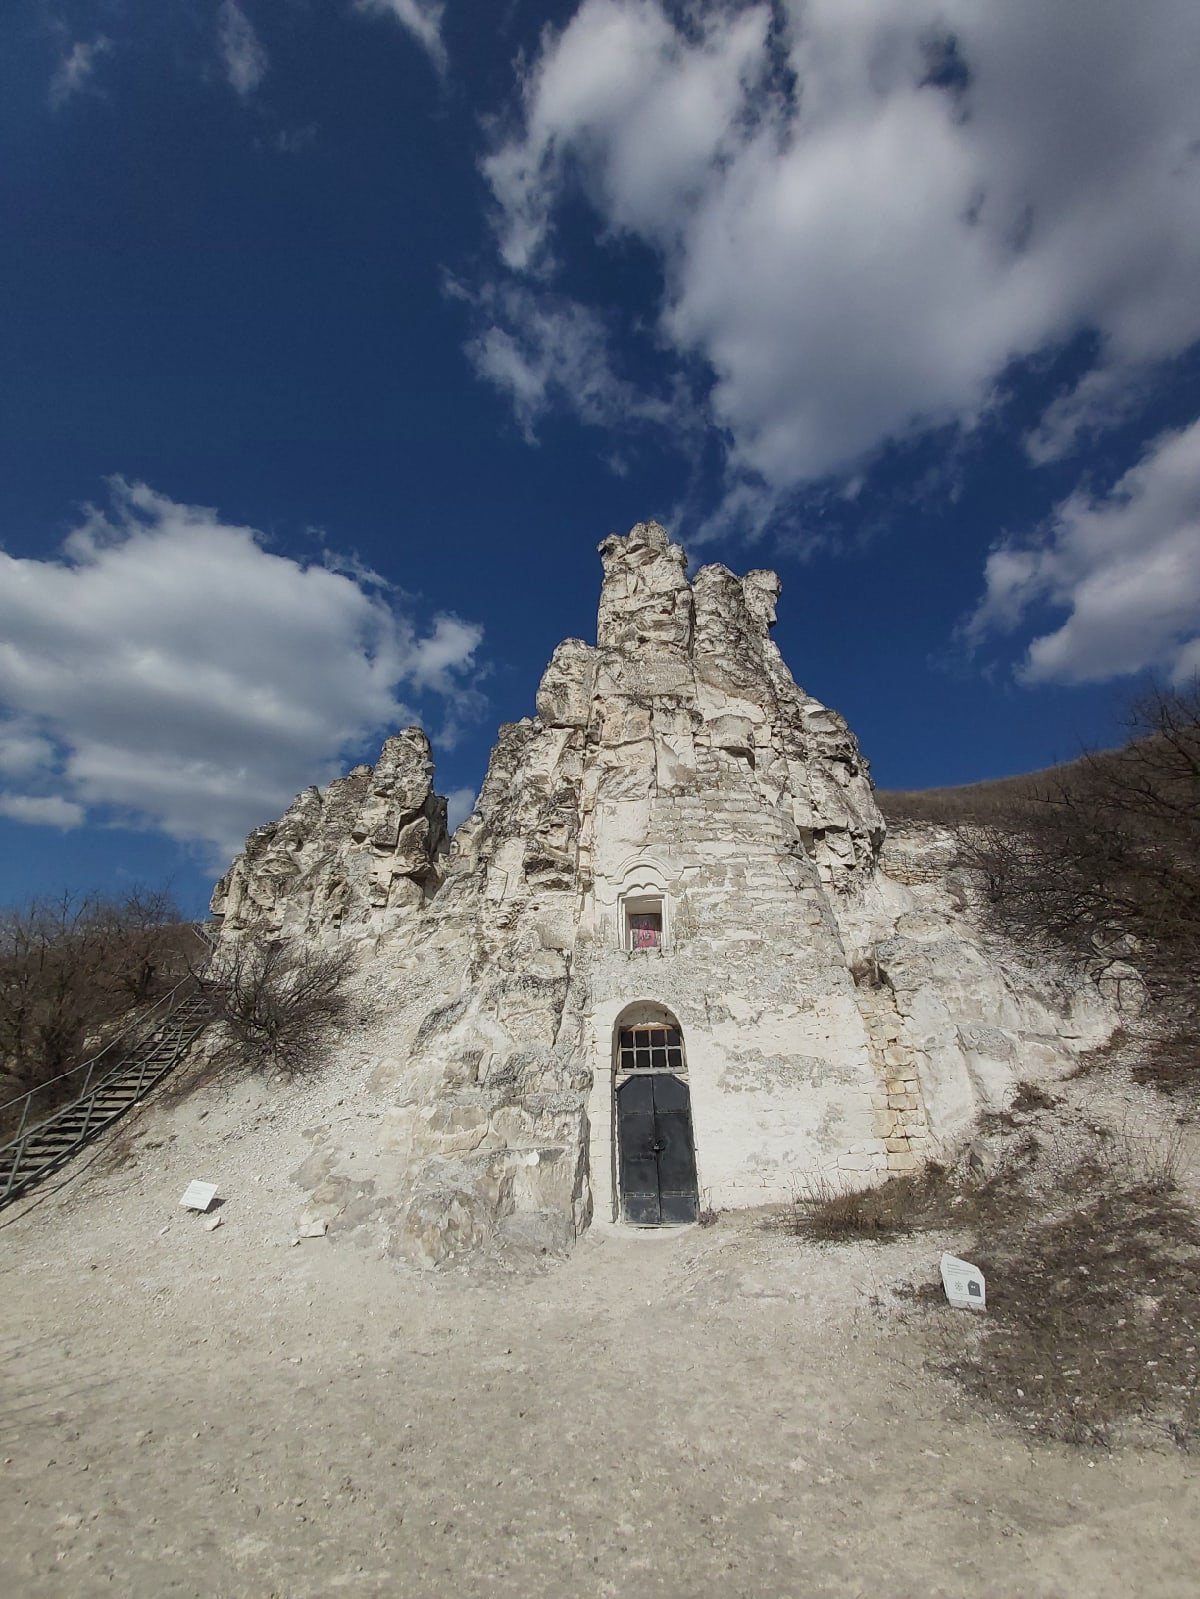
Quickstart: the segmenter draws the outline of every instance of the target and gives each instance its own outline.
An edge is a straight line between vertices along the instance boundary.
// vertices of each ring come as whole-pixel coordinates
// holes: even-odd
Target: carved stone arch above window
[[[621,875],[621,887],[618,895],[616,936],[620,948],[630,953],[660,953],[670,950],[672,943],[672,924],[671,901],[665,874],[657,863],[645,857],[637,857],[626,863]]]

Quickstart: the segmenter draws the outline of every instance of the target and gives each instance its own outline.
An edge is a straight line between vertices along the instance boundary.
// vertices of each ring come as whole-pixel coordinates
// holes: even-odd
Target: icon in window
[[[662,945],[662,913],[652,912],[637,912],[629,914],[629,949],[634,950],[660,949]]]

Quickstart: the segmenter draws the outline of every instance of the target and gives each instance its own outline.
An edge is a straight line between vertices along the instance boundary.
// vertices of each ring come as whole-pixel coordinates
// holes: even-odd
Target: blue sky
[[[419,719],[434,737],[440,784],[460,812],[480,782],[497,724],[530,713],[539,672],[560,637],[593,635],[600,539],[656,516],[702,561],[778,568],[785,583],[777,637],[798,682],[848,715],[882,786],[916,788],[1029,770],[1119,737],[1122,706],[1150,679],[1187,681],[1200,665],[1200,13],[1191,1],[825,0],[674,6],[663,0],[509,0],[8,0],[0,26],[0,464],[0,897],[168,879],[192,913],[247,828],[278,813],[297,789],[371,756],[386,731]]]

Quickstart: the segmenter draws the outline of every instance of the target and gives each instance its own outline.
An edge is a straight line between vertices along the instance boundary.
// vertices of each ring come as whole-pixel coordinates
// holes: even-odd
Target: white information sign
[[[948,1301],[953,1307],[981,1310],[985,1308],[986,1301],[985,1280],[983,1273],[973,1264],[944,1252],[941,1258],[941,1275]]]
[[[182,1207],[201,1212],[208,1210],[217,1194],[217,1185],[193,1180],[189,1184],[180,1201]]]

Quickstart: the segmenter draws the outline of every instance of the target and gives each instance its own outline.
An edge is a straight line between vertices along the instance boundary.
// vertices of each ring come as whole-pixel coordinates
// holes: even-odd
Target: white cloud
[[[26,777],[52,766],[55,752],[53,744],[37,732],[35,728],[19,719],[0,719],[0,777]]]
[[[536,426],[545,414],[565,405],[590,424],[621,430],[635,423],[671,427],[678,437],[688,425],[687,411],[677,394],[667,398],[642,392],[613,369],[605,325],[598,314],[575,302],[533,292],[521,284],[488,285],[474,295],[452,283],[448,292],[471,302],[482,329],[466,350],[477,372],[507,396],[528,442],[536,442]]]
[[[552,214],[570,160],[581,161],[591,197],[609,224],[656,239],[677,232],[681,210],[702,194],[717,160],[729,152],[745,94],[759,79],[770,11],[759,5],[739,16],[713,16],[701,38],[688,41],[653,0],[585,0],[570,25],[558,36],[549,35],[541,58],[523,82],[524,134],[499,146],[482,164],[501,209],[501,251],[507,265],[519,272],[540,264],[548,249]]]
[[[243,98],[248,97],[258,86],[268,70],[269,58],[252,24],[236,0],[222,0],[218,16],[218,43],[227,79],[232,88]]]
[[[82,92],[91,86],[98,59],[113,50],[112,40],[101,34],[90,42],[81,40],[74,43],[53,74],[49,90],[49,101],[52,108],[57,109],[76,94]]]
[[[439,614],[434,619],[433,631],[428,637],[415,643],[407,676],[416,688],[428,689],[444,696],[452,696],[456,691],[455,675],[461,670],[463,663],[471,661],[482,640],[483,628],[477,624],[469,623],[451,614]]]
[[[110,511],[91,510],[56,560],[15,559],[0,552],[0,707],[11,719],[0,723],[0,750],[25,740],[26,771],[46,770],[41,786],[60,791],[68,803],[96,808],[135,825],[157,827],[179,841],[201,841],[227,856],[249,828],[277,814],[299,788],[332,775],[363,742],[417,719],[400,692],[429,696],[450,724],[476,713],[481,699],[472,682],[481,628],[445,613],[427,630],[386,594],[348,574],[270,552],[253,529],[225,523],[211,510],[177,504],[143,485],[113,479]]]
[[[448,824],[452,832],[472,813],[476,798],[476,791],[468,786],[451,790],[448,797]]]
[[[56,795],[30,795],[0,792],[0,815],[28,824],[51,826],[63,830],[69,830],[81,825],[85,819],[85,809],[80,805]]]
[[[731,483],[757,482],[774,493],[862,466],[886,444],[944,424],[969,428],[988,412],[1008,366],[1090,332],[1097,357],[1073,404],[1065,397],[1035,446],[1044,459],[1102,420],[1101,391],[1182,351],[1200,335],[1200,96],[1194,91],[1200,11],[1190,0],[1099,0],[1082,11],[1032,0],[817,0],[682,10],[659,0],[583,0],[565,29],[546,32],[539,55],[521,74],[519,124],[496,143],[482,166],[496,203],[499,257],[535,296],[556,279],[555,230],[564,203],[582,188],[597,218],[597,243],[630,236],[653,253],[663,274],[657,333],[680,362],[699,359],[712,378],[706,416],[728,438]],[[476,365],[509,392],[521,417],[554,380],[558,353],[499,320],[476,343]]]
[[[977,644],[990,634],[1015,631],[1047,606],[1068,615],[1059,626],[1032,639],[1019,674],[1025,682],[1076,683],[1102,681],[1152,668],[1163,670],[1181,682],[1200,667],[1200,424],[1162,436],[1105,496],[1075,493],[1058,507],[1040,542],[999,545],[987,560],[985,597],[967,627],[968,642]]]
[[[426,52],[439,72],[444,72],[447,65],[447,55],[441,32],[444,7],[440,0],[356,0],[358,9],[371,14],[392,16],[407,30]]]
[[[1122,366],[1109,364],[1095,367],[1086,372],[1073,387],[1053,400],[1023,442],[1030,460],[1039,465],[1058,460],[1068,455],[1089,438],[1100,435],[1135,414],[1147,397],[1153,379],[1151,370],[1132,364]]]

